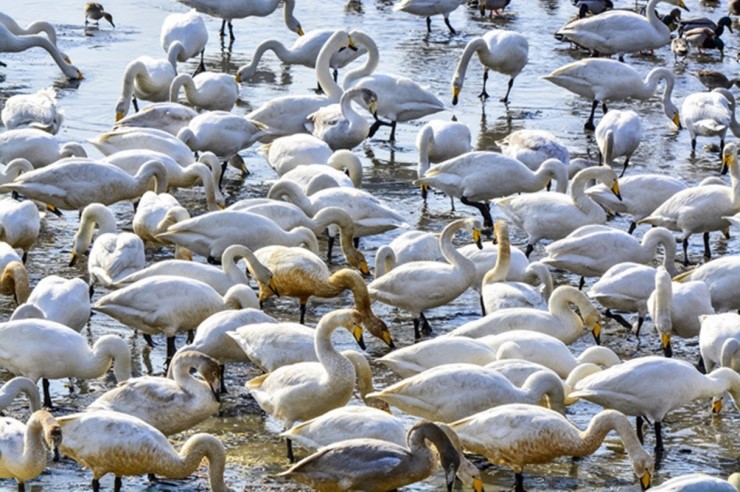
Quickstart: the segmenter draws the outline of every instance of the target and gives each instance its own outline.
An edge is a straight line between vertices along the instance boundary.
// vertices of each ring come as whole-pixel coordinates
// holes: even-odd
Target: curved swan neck
[[[324,367],[328,378],[336,384],[340,384],[343,382],[348,382],[350,386],[354,386],[356,376],[353,364],[344,356],[336,350],[331,341],[331,336],[334,331],[341,326],[343,326],[337,318],[344,318],[347,316],[330,316],[327,321],[326,316],[320,320],[316,329],[314,342],[316,354],[319,361]]]
[[[224,492],[230,490],[226,485],[223,478],[226,459],[226,451],[220,440],[209,434],[201,433],[192,436],[185,443],[179,453],[179,460],[171,460],[161,465],[166,468],[167,476],[187,476],[197,469],[204,457],[208,463],[209,486],[213,492]]]
[[[740,375],[729,367],[720,367],[709,374],[703,377],[704,381],[698,388],[700,393],[697,398],[721,396],[726,391],[728,391],[735,403],[736,407],[740,407]]]
[[[283,180],[278,180],[270,189],[268,193],[268,198],[273,199],[280,200],[285,198],[287,201],[296,205],[304,211],[308,216],[312,217],[315,215],[316,211],[311,201],[302,190],[295,182]]]
[[[259,283],[267,285],[270,283],[273,275],[269,268],[259,261],[259,260],[250,249],[242,245],[232,245],[225,250],[222,256],[222,263],[227,263],[231,265],[235,265],[236,259],[240,257],[246,261],[251,274]]]
[[[521,389],[532,404],[538,404],[543,397],[547,396],[550,408],[560,413],[564,413],[564,401],[565,397],[562,382],[558,376],[550,372],[544,371],[538,371],[527,378],[521,388]]]
[[[44,36],[38,35],[27,35],[16,38],[23,47],[23,49],[34,47],[39,47],[48,52],[58,66],[67,77],[76,77],[76,74],[72,74],[70,67],[72,67],[65,61],[64,57],[57,47],[50,40]]]
[[[155,192],[158,194],[166,192],[168,184],[167,171],[165,166],[159,161],[153,160],[145,163],[133,177],[135,183],[135,189],[131,191],[134,196],[141,196],[147,189],[153,177],[155,180]]]
[[[460,466],[461,461],[460,455],[447,435],[439,426],[430,422],[420,422],[411,427],[407,435],[407,444],[411,454],[411,460],[410,467],[412,470],[422,467],[434,466],[430,461],[434,459],[430,449],[426,443],[427,440],[431,442],[437,450],[448,486],[450,487],[455,474]]]
[[[350,89],[343,93],[340,99],[340,109],[342,114],[349,124],[349,131],[351,131],[363,124],[367,124],[365,118],[353,108],[352,103],[354,101],[359,101],[364,95],[364,89]]]
[[[375,391],[372,380],[372,373],[371,368],[365,356],[358,352],[353,350],[345,350],[340,353],[351,362],[355,370],[357,386],[361,397],[364,402],[367,395]]]
[[[664,249],[664,266],[668,272],[672,277],[678,274],[675,267],[674,263],[676,251],[676,242],[671,232],[664,228],[660,227],[655,227],[646,232],[642,240],[641,244],[643,248],[655,254],[659,245],[662,245]]]
[[[720,353],[720,365],[723,367],[728,367],[736,370],[740,370],[740,341],[734,338],[728,338],[723,344]]]
[[[330,63],[332,57],[336,51],[347,44],[343,38],[348,38],[346,31],[336,31],[326,42],[320,51],[316,61],[315,70],[315,76],[329,101],[338,102],[343,92],[341,87],[335,82],[332,76]]]
[[[477,37],[469,41],[464,50],[461,56],[454,74],[452,84],[454,88],[462,88],[469,63],[474,53],[487,47],[486,41],[481,37]]]
[[[638,459],[641,461],[652,463],[652,460],[640,443],[627,417],[615,410],[604,410],[593,417],[586,430],[579,432],[580,442],[578,447],[570,453],[576,456],[582,456],[591,454],[596,451],[601,444],[608,433],[612,430],[617,432],[624,444],[625,448],[633,463]]]
[[[528,265],[525,271],[525,275],[527,276],[526,282],[529,283],[535,282],[535,285],[542,285],[542,294],[545,300],[549,302],[550,299],[553,292],[554,286],[553,280],[548,267],[544,264],[540,262],[533,262]]]
[[[603,169],[609,169],[602,166],[585,169],[576,174],[571,183],[571,190],[570,195],[575,205],[585,214],[598,220],[602,223],[606,221],[606,213],[590,196],[585,193],[585,189],[589,181],[593,178],[599,179]]]
[[[40,473],[45,466],[47,458],[47,450],[45,444],[45,432],[50,434],[55,430],[59,434],[59,425],[51,414],[45,410],[38,410],[33,413],[27,422],[24,437],[22,461],[27,465],[23,468],[31,467],[40,463],[41,467]]]
[[[0,389],[0,408],[4,408],[10,405],[16,398],[20,394],[25,394],[29,401],[32,413],[41,408],[41,404],[37,386],[30,379],[20,376],[12,379],[3,385]]]
[[[114,374],[118,382],[125,381],[131,377],[131,355],[127,343],[120,338],[114,335],[106,335],[102,337],[93,345],[90,356],[81,358],[78,362],[78,377],[85,379],[97,378],[107,371],[113,360]]]
[[[602,155],[603,161],[605,165],[613,165],[614,134],[610,128],[606,133],[604,143],[604,148],[602,151]]]
[[[198,162],[189,165],[182,169],[185,176],[190,179],[197,177],[203,185],[204,189],[208,211],[216,211],[221,209],[224,202],[223,196],[217,188],[215,179],[212,169],[202,163]]]
[[[659,267],[656,272],[655,279],[654,306],[654,321],[657,331],[662,334],[666,333],[670,334],[672,327],[671,311],[672,297],[672,279],[663,267]]]
[[[658,67],[651,70],[647,75],[644,81],[643,98],[649,98],[656,93],[658,84],[661,79],[665,79],[666,85],[663,97],[663,101],[669,101],[675,84],[675,79],[672,72],[666,68],[662,67]]]
[[[377,45],[372,37],[361,31],[352,31],[350,34],[353,40],[367,49],[368,57],[365,63],[361,66],[347,73],[343,79],[342,86],[346,89],[352,86],[358,80],[363,77],[370,75],[376,70],[379,63],[379,53]]]
[[[329,166],[335,169],[348,172],[350,178],[355,188],[361,188],[363,175],[362,163],[358,157],[350,151],[345,149],[340,149],[333,153],[327,162]]]
[[[0,277],[0,286],[10,286],[15,296],[15,299],[18,305],[25,303],[30,295],[30,291],[28,273],[24,265],[21,262],[13,261],[7,264]]]
[[[503,221],[497,221],[494,228],[495,237],[498,243],[498,252],[495,265],[492,269],[487,272],[482,281],[482,285],[492,283],[505,281],[509,273],[511,260],[511,249],[508,228]]]
[[[383,245],[377,250],[375,258],[375,279],[381,277],[386,273],[392,270],[397,264],[395,253],[391,247],[387,245]]]
[[[559,160],[552,158],[544,162],[534,174],[536,179],[538,188],[543,188],[550,180],[554,178],[556,182],[556,192],[563,193],[567,193],[568,177],[567,167]]]
[[[475,266],[473,262],[459,252],[452,243],[452,240],[456,232],[462,229],[466,226],[466,219],[459,219],[447,225],[444,229],[439,240],[440,250],[448,263],[456,267],[471,270],[475,270]]]
[[[315,225],[314,230],[324,229],[331,224],[338,226],[340,233],[340,247],[346,259],[355,258],[360,252],[355,248],[353,243],[354,233],[354,223],[351,217],[343,210],[337,207],[326,207],[317,212],[313,219]]]
[[[181,88],[185,87],[186,97],[190,100],[190,93],[195,92],[195,85],[192,76],[188,74],[178,74],[172,81],[170,85],[169,98],[170,102],[177,102],[179,98],[179,93]]]
[[[419,153],[419,157],[417,173],[417,178],[422,178],[430,166],[429,156],[429,148],[434,139],[434,134],[431,126],[425,126],[419,133],[417,137],[417,148]]]

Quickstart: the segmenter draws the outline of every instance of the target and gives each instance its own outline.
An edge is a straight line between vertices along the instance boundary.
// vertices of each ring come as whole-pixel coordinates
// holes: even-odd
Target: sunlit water
[[[375,37],[381,51],[380,70],[409,76],[426,85],[449,105],[449,84],[459,56],[468,40],[494,27],[523,32],[530,44],[530,63],[516,80],[508,109],[497,101],[505,93],[507,78],[492,71],[487,90],[493,97],[483,105],[476,97],[480,90],[482,68],[473,61],[458,106],[435,116],[446,120],[453,116],[470,127],[477,150],[497,150],[495,142],[518,128],[543,129],[553,132],[570,148],[572,156],[597,156],[594,138],[581,130],[591,104],[538,78],[582,55],[554,40],[552,34],[576,12],[567,0],[514,1],[502,19],[479,19],[475,10],[459,9],[450,17],[459,34],[450,37],[440,17],[433,20],[433,33],[427,36],[423,19],[392,11],[392,0],[347,4],[333,0],[320,2],[297,0],[296,15],[306,30],[333,27],[361,28]],[[67,82],[47,55],[38,49],[19,54],[1,54],[8,67],[0,70],[0,99],[54,85],[67,117],[58,138],[82,142],[92,157],[99,155],[85,140],[111,128],[125,65],[139,55],[164,56],[159,43],[159,26],[167,13],[187,10],[177,2],[164,0],[105,3],[117,26],[84,30],[83,2],[34,0],[23,2],[4,2],[3,10],[24,25],[41,18],[57,25],[60,46],[86,76],[81,82]],[[228,447],[227,482],[239,490],[296,490],[299,486],[273,477],[287,466],[276,423],[265,424],[265,417],[243,388],[244,381],[258,374],[252,367],[231,365],[226,378],[231,393],[225,396],[221,414],[192,430],[216,433]],[[387,128],[354,151],[364,160],[365,188],[392,203],[414,227],[438,232],[452,218],[470,215],[476,211],[458,204],[456,212],[450,212],[447,198],[432,194],[425,209],[410,182],[416,175],[415,135],[423,121],[399,124],[395,146],[387,144]],[[708,402],[701,401],[669,414],[664,423],[667,453],[654,478],[655,483],[696,470],[722,477],[740,469],[740,419],[732,409],[717,417],[710,416]],[[688,132],[678,132],[664,116],[658,98],[634,105],[642,117],[646,135],[627,173],[650,171],[680,176],[692,184],[719,171],[717,147],[705,148],[706,140],[700,140],[695,159],[690,157]],[[566,457],[546,466],[531,466],[526,471],[526,486],[532,489],[637,490],[636,480],[618,440],[612,434],[595,455],[576,461]],[[259,41],[274,36],[289,46],[296,37],[283,26],[281,14],[235,21],[236,42],[230,48],[221,46],[218,35],[219,20],[206,18],[211,37],[205,54],[208,69],[232,73],[249,59]],[[86,264],[67,267],[78,214],[68,212],[63,219],[44,218],[41,236],[27,263],[33,285],[50,272],[68,277],[84,275]],[[267,54],[253,83],[241,85],[241,100],[234,111],[243,115],[268,99],[288,93],[306,93],[316,85],[312,71],[301,66],[283,66],[272,54]],[[687,94],[703,89],[691,73],[698,68],[713,68],[735,74],[737,34],[724,35],[728,55],[722,63],[716,55],[691,55],[686,66],[675,65],[668,47],[650,56],[630,56],[627,60],[645,75],[654,66],[669,66],[678,77],[673,99],[678,105]],[[85,333],[91,343],[104,333],[116,333],[131,340],[135,373],[162,372],[164,340],[151,353],[127,328],[102,315],[95,315]],[[241,152],[253,174],[242,183],[234,173],[226,176],[227,202],[264,195],[276,176],[254,148]],[[69,460],[53,465],[31,486],[32,490],[87,490],[92,475]],[[471,290],[450,305],[426,313],[437,333],[443,333],[478,316],[479,303]],[[602,341],[625,358],[658,353],[660,345],[647,324],[641,344],[609,320]],[[60,381],[53,384],[53,397],[62,414],[81,409],[114,383],[110,379],[76,383],[73,395]],[[413,343],[411,320],[406,314],[379,304],[376,311],[387,321],[399,346]],[[510,470],[490,465],[478,459],[488,489],[509,487],[514,480]],[[284,320],[297,320],[297,304],[291,300],[270,300],[266,312]],[[599,408],[584,402],[568,409],[568,417],[582,429]],[[202,489],[208,487],[203,468],[188,480],[156,485],[162,489]],[[315,323],[322,314],[351,302],[347,295],[336,301],[310,303],[308,322]],[[180,190],[176,196],[195,214],[205,211],[200,190]],[[724,13],[724,6],[690,0],[691,14],[717,18]],[[712,249],[718,255],[738,253],[738,241],[712,234]],[[371,261],[377,248],[399,233],[393,232],[363,239],[362,250]],[[677,341],[676,356],[696,362],[699,345],[694,341]],[[120,227],[129,230],[132,214],[130,204],[115,205]],[[415,490],[438,490],[444,486],[440,475],[408,488]],[[376,387],[388,384],[396,378],[374,363]],[[0,299],[0,320],[7,319],[15,305],[5,296]],[[386,350],[378,340],[370,339],[368,353],[375,358]],[[139,489],[148,486],[144,477],[125,479],[126,486]],[[701,240],[695,236],[689,251],[695,259],[701,257]],[[593,342],[585,335],[573,348],[578,353]],[[170,251],[151,251],[152,261],[169,257]],[[616,217],[613,226],[626,229],[627,220]],[[577,281],[572,276],[558,275],[558,283]],[[2,481],[0,489],[15,490],[14,482]],[[521,231],[513,230],[515,245],[523,242]],[[181,65],[181,72],[192,72],[195,63]],[[174,437],[176,444],[184,441],[190,432]],[[653,435],[649,431],[646,445],[652,449]],[[103,487],[112,487],[111,476],[103,480]],[[632,107],[627,103],[613,103],[614,108]],[[17,406],[12,414],[28,416]],[[539,245],[533,257],[544,254]],[[0,371],[0,381],[11,376]],[[95,300],[106,292],[98,288]]]

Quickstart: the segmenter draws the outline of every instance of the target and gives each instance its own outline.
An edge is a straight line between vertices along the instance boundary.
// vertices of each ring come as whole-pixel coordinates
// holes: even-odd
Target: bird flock
[[[251,465],[231,454],[253,436],[218,430],[230,419],[260,418],[258,442],[272,445],[269,475],[247,480],[246,490],[306,486],[318,490],[392,490],[424,480],[434,488],[482,490],[509,481],[516,489],[595,487],[596,475],[611,475],[602,486],[668,490],[740,490],[737,413],[740,408],[740,263],[731,242],[740,225],[740,178],[735,111],[734,79],[710,68],[730,65],[737,1],[689,14],[684,0],[649,0],[642,10],[631,1],[583,0],[552,2],[429,0],[321,5],[337,18],[307,15],[301,0],[178,0],[161,18],[160,39],[146,39],[147,53],[128,53],[105,99],[108,125],[82,142],[66,138],[81,122],[64,115],[69,95],[101,82],[94,67],[72,63],[68,37],[82,36],[108,43],[132,34],[119,5],[81,4],[79,25],[59,26],[0,13],[0,54],[49,57],[41,90],[3,97],[0,143],[0,308],[0,409],[13,416],[0,418],[0,479],[63,488],[57,466],[92,479],[92,490],[121,489],[130,475],[179,483],[207,464],[190,482],[215,491],[235,490]],[[272,54],[290,69],[313,74],[271,98],[257,99]],[[690,180],[654,158],[685,129],[690,137]],[[405,75],[382,73],[395,22],[423,56],[390,64]],[[538,19],[560,9],[573,17],[546,34],[512,30],[519,19]],[[545,464],[595,453],[608,460],[583,461],[585,475],[573,482]],[[575,94],[571,108],[539,108],[527,102],[539,90]],[[486,111],[504,112],[506,124],[486,139]],[[263,23],[276,16],[266,39],[251,39],[247,25]],[[531,73],[552,52],[565,63],[548,73]],[[23,70],[13,56],[4,64],[5,84]],[[681,453],[695,453],[700,464],[680,474]],[[424,74],[442,48],[453,61]],[[563,122],[538,129],[538,110]],[[352,27],[352,17],[384,17],[384,21]],[[688,79],[701,82],[707,90],[687,91]],[[381,164],[408,168],[390,175]],[[480,111],[481,131],[470,127]],[[690,409],[689,423],[674,421]],[[703,236],[703,252],[691,243]]]

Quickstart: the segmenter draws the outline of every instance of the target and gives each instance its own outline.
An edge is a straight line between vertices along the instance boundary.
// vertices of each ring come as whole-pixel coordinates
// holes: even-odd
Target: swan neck
[[[0,390],[0,408],[5,408],[11,404],[16,399],[18,395],[23,394],[28,398],[32,413],[41,408],[41,404],[37,386],[29,379],[24,377],[15,377],[2,386]]]
[[[578,173],[573,179],[571,185],[571,197],[576,207],[580,209],[585,214],[593,218],[595,222],[605,223],[606,217],[606,213],[590,196],[585,193],[585,189],[592,176],[588,169]],[[592,169],[599,171],[598,167]]]
[[[417,178],[422,178],[430,166],[429,153],[429,149],[433,139],[433,129],[429,126],[425,126],[421,131],[417,137],[419,158],[417,173]]]
[[[213,492],[225,492],[229,489],[224,482],[224,474],[226,458],[226,451],[220,440],[209,434],[202,433],[195,435],[188,439],[181,449],[178,458],[166,463],[170,476],[186,476],[191,474],[197,469],[204,457],[208,463],[209,486]]]
[[[195,91],[195,85],[192,77],[188,74],[178,74],[172,81],[170,85],[169,97],[169,101],[173,102],[177,102],[179,98],[179,93],[182,88],[184,88],[187,99],[190,100],[192,95]]]
[[[461,56],[453,77],[453,84],[461,88],[471,59],[474,53],[486,47],[486,41],[481,37],[476,37],[467,44]]]
[[[506,281],[510,269],[511,257],[511,248],[508,233],[506,234],[497,235],[498,247],[498,252],[495,265],[492,269],[487,272],[483,279],[483,285],[498,282]]]
[[[332,322],[331,317],[327,322],[324,318],[320,321],[316,329],[314,344],[317,357],[319,361],[324,367],[327,377],[331,380],[334,385],[338,384],[347,383],[350,387],[354,387],[355,380],[356,376],[353,364],[344,356],[336,350],[331,341],[331,335],[340,325]]]
[[[80,358],[78,362],[79,377],[83,379],[90,379],[99,377],[106,372],[113,362],[114,372],[117,382],[125,381],[131,377],[131,356],[129,348],[123,340],[114,335],[108,335],[100,338],[94,345],[89,356]]]
[[[279,200],[285,199],[287,201],[301,208],[308,216],[313,217],[317,211],[315,209],[311,201],[297,184],[291,181],[281,180],[272,186],[268,193],[268,198]]]
[[[47,411],[39,411],[32,414],[27,423],[24,435],[23,446],[22,461],[24,464],[23,469],[41,465],[39,472],[43,471],[47,458],[47,450],[44,443],[44,428],[53,425],[58,425],[52,416]]]
[[[379,53],[377,45],[373,39],[365,33],[360,31],[352,31],[352,39],[366,48],[368,57],[363,65],[347,73],[343,80],[343,87],[346,89],[354,85],[355,82],[361,78],[372,74],[376,70],[379,63]]]
[[[329,101],[334,102],[338,102],[343,92],[342,88],[335,82],[332,76],[330,63],[332,57],[341,47],[340,41],[332,36],[324,45],[317,56],[315,68],[315,76],[320,86],[326,95]]]
[[[456,232],[460,230],[464,227],[464,219],[453,222],[445,227],[439,239],[440,250],[445,258],[452,266],[474,270],[475,268],[473,262],[459,252],[452,243],[452,240]]]
[[[397,264],[395,253],[390,246],[385,245],[380,247],[376,253],[375,262],[375,279],[382,277],[386,273],[392,270]]]

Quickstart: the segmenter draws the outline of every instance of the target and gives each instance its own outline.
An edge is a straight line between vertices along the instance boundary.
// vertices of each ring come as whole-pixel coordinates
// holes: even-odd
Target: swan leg
[[[662,454],[664,450],[663,442],[662,437],[662,422],[657,420],[654,424],[654,428],[656,436],[656,443],[655,448],[656,454]]]
[[[392,134],[395,139],[395,122],[386,122],[381,120],[375,115],[375,121],[371,126],[368,133],[368,138],[372,138],[379,128],[381,126],[391,126],[393,129]]]
[[[360,244],[360,237],[353,237],[353,244],[356,249],[359,248]]]
[[[44,408],[52,409],[53,407],[52,403],[49,388],[50,390],[50,384],[48,379],[42,377],[43,399],[44,399],[43,404]]]
[[[629,164],[630,157],[627,157],[625,160],[621,174],[620,173],[619,178],[622,178]]]
[[[514,78],[513,77],[509,80],[508,84],[508,88],[505,96],[499,101],[506,104],[509,102],[508,98],[514,82]]]
[[[389,142],[395,142],[395,135],[397,123],[396,121],[392,121],[390,124],[391,128],[390,139],[389,137]]]
[[[300,302],[300,324],[304,324],[305,322],[306,304],[302,302],[301,304]]]
[[[454,201],[454,197],[452,196],[450,196],[450,203],[451,211],[453,212],[457,211],[455,209]]]
[[[637,416],[636,419],[636,432],[638,439],[641,444],[644,444],[643,427],[643,419],[641,416]]]
[[[186,341],[187,345],[188,344],[192,343],[194,339],[194,330],[189,330],[188,333]]]
[[[235,36],[233,32],[233,26],[231,20],[228,21],[228,25],[230,40],[235,40]]]
[[[222,364],[219,366],[220,370],[220,392],[224,394],[228,394],[228,391],[225,384],[225,364]]]
[[[333,248],[335,241],[335,237],[330,234],[327,232],[328,239],[327,256],[327,263],[331,265],[332,259],[332,254]]]
[[[200,53],[200,62],[197,68],[193,74],[193,76],[206,71],[206,69],[204,61],[204,55],[205,47]]]
[[[25,484],[22,482],[18,482],[18,492],[25,492]]]
[[[579,281],[579,285],[578,290],[582,290],[584,285],[585,285],[585,278],[582,276],[581,276]]]
[[[454,35],[457,34],[456,30],[454,29],[450,23],[448,16],[444,16],[444,21],[450,32],[450,33]]]
[[[489,230],[493,228],[493,223],[489,208],[485,203],[478,202],[474,202],[470,201],[467,197],[463,196],[460,199],[463,204],[477,208],[480,212],[484,220],[484,224],[483,225],[484,229]]]
[[[295,460],[292,447],[292,440],[288,438],[286,438],[286,443],[287,457],[290,463],[295,463]]]
[[[626,328],[630,330],[632,330],[632,325],[623,317],[621,315],[612,313],[608,308],[605,312],[605,316],[608,318],[613,319]]]
[[[431,326],[425,316],[423,312],[419,314],[419,318],[421,322],[421,329],[423,333],[428,334],[432,333],[432,329]]]
[[[483,81],[483,86],[482,91],[479,95],[478,97],[482,100],[484,101],[489,98],[489,95],[486,90],[486,85],[488,78],[489,70],[487,67],[485,70],[484,68]]]
[[[593,131],[595,129],[594,122],[594,117],[595,111],[598,105],[598,100],[594,100],[592,104],[591,112],[589,118],[585,124],[584,127],[585,130],[589,130]]]
[[[691,141],[692,157],[695,152],[696,148],[696,138],[692,138]]]
[[[700,373],[702,374],[706,374],[707,372],[703,357],[699,354],[699,359],[697,364],[695,366]]]
[[[633,328],[636,338],[640,339],[639,338],[639,333],[641,328],[644,321],[644,317],[639,315],[637,324],[635,328]]]
[[[419,318],[414,318],[413,322],[414,324],[414,336],[415,340],[420,340],[421,336],[419,328],[420,322]]]
[[[687,251],[688,247],[688,236],[683,239],[684,264],[684,266],[688,266],[690,264],[688,259],[688,255]]]
[[[515,482],[514,489],[515,487],[515,492],[525,492],[524,486],[523,483],[523,477],[522,473],[518,472],[516,473],[515,474]]]
[[[122,488],[122,480],[120,476],[116,476],[114,480],[114,492],[120,492]]]
[[[226,20],[224,19],[222,19],[222,24],[220,29],[219,32],[221,38],[225,37],[225,32]]]
[[[135,112],[138,112],[139,110],[137,99],[135,96],[132,96],[132,102]]]
[[[529,257],[533,251],[534,247],[534,245],[528,243],[526,247],[525,254],[525,255],[528,259]]]
[[[22,263],[25,264],[27,260],[28,252],[26,251],[24,251],[22,257]]]
[[[427,33],[431,33],[431,17],[426,17],[426,19]]]
[[[165,364],[165,372],[167,372],[169,368],[171,361],[174,356],[176,352],[175,336],[167,337],[167,354]]]
[[[630,226],[628,230],[628,234],[632,234],[636,228],[637,227],[637,223],[633,220],[630,224]]]
[[[707,260],[711,259],[711,252],[709,242],[709,233],[708,231],[703,233],[704,251],[704,256]]]
[[[143,338],[147,344],[150,348],[154,348],[156,346],[155,345],[151,336],[152,335],[147,334],[143,334]]]
[[[422,200],[426,203],[427,198],[428,194],[428,185],[424,184],[423,183],[420,187]]]
[[[486,311],[482,294],[482,292],[479,296],[480,305],[481,309],[481,316],[486,316]]]
[[[92,481],[92,488],[93,492],[99,492],[100,490],[100,485],[99,480],[94,478]]]

